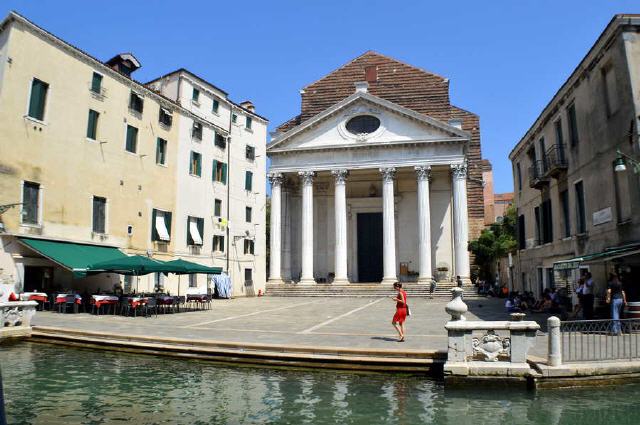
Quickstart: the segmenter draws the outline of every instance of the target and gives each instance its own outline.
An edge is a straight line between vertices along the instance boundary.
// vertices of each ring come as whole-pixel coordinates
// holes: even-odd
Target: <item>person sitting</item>
[[[516,305],[513,298],[508,298],[505,302],[505,308],[508,314],[509,313],[513,313],[520,312],[520,308]]]
[[[553,307],[553,302],[549,293],[545,294],[543,300],[539,305],[537,309],[531,310],[536,313],[549,312]]]

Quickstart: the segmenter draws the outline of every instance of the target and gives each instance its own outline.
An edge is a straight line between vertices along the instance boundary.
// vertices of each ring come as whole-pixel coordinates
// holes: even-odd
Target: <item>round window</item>
[[[368,115],[361,115],[353,118],[348,121],[346,125],[346,129],[351,133],[356,135],[361,134],[369,134],[375,132],[380,126],[380,121],[377,117]]]

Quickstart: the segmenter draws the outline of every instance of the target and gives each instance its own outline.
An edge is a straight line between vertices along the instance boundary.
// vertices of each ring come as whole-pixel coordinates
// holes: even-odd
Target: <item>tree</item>
[[[514,207],[510,207],[502,219],[495,223],[491,224],[489,228],[482,230],[479,238],[469,243],[469,249],[474,255],[474,264],[478,266],[479,270],[479,277],[488,281],[493,281],[493,274],[494,266],[499,258],[504,257],[515,250],[517,246],[516,233],[516,211]]]

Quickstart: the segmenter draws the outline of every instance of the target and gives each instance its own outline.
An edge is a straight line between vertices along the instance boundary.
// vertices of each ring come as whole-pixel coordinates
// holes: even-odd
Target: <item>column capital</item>
[[[393,167],[388,167],[386,168],[380,168],[379,170],[382,175],[383,179],[383,182],[393,182],[393,181],[395,177],[396,169]]]
[[[414,168],[416,172],[417,178],[420,181],[426,180],[431,181],[431,166],[427,165],[423,166],[415,166]]]
[[[466,179],[468,168],[466,160],[465,162],[457,164],[451,164],[452,176],[453,174],[454,179]]]
[[[268,174],[268,179],[272,186],[281,186],[283,182],[283,174],[281,173],[274,172]]]
[[[311,185],[313,184],[313,180],[315,176],[315,172],[313,171],[299,171],[298,174],[302,181],[304,185]]]
[[[348,169],[335,169],[337,170],[332,170],[331,173],[334,177],[335,180],[335,184],[345,184],[348,173]]]

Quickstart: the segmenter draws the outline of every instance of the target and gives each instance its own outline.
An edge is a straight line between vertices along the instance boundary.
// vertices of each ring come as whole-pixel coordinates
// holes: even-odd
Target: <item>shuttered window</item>
[[[172,123],[172,115],[169,111],[164,108],[160,107],[159,112],[159,122],[163,125],[167,127],[171,127]]]
[[[212,112],[214,113],[218,113],[219,107],[219,101],[217,99],[213,99]]]
[[[192,133],[192,138],[198,140],[202,140],[202,136],[203,130],[202,124],[197,122],[193,122]]]
[[[586,215],[585,206],[584,189],[583,182],[581,181],[574,184],[576,200],[576,219],[577,233],[581,234],[586,232]]]
[[[156,163],[160,165],[166,165],[167,146],[167,142],[166,140],[161,138],[157,138],[156,153]]]
[[[251,129],[252,127],[252,117],[247,116],[246,119],[245,127],[248,129]]]
[[[576,112],[576,108],[574,102],[567,108],[567,114],[569,125],[569,135],[570,143],[572,147],[577,145],[579,141],[578,132]]]
[[[212,180],[226,184],[227,180],[227,164],[220,162],[216,160],[213,160]]]
[[[250,171],[246,171],[245,176],[245,190],[248,191],[252,191],[252,183],[253,173]]]
[[[246,207],[245,212],[245,220],[247,223],[251,223],[252,219],[252,208],[250,207]]]
[[[222,202],[220,199],[215,199],[214,204],[214,216],[219,217],[221,216]]]
[[[28,113],[29,117],[42,121],[44,120],[46,100],[49,86],[48,84],[36,78],[34,78],[32,82],[31,90],[31,94]]]
[[[191,154],[190,163],[190,174],[196,176],[201,176],[201,167],[202,157],[200,153],[194,152],[192,150]]]
[[[106,198],[94,196],[93,199],[93,221],[92,226],[93,232],[102,234],[106,233]]]
[[[197,102],[199,101],[200,92],[198,89],[194,88],[193,87],[192,96],[192,101]]]
[[[151,237],[152,241],[163,241],[160,237],[157,228],[157,223],[158,219],[163,219],[169,238],[171,234],[172,213],[167,211],[157,210],[159,209],[152,209],[151,232]],[[163,242],[169,242],[168,241]]]
[[[248,145],[246,146],[245,155],[246,159],[248,159],[252,161],[255,159],[255,147]]]
[[[86,137],[92,140],[97,140],[97,130],[99,115],[100,115],[97,111],[90,109],[88,114],[88,118],[87,131]]]
[[[138,129],[130,125],[127,125],[126,140],[126,151],[133,153],[137,153],[137,147]]]
[[[103,76],[102,75],[95,72],[94,71],[92,78],[91,87],[91,91],[97,94],[101,94]]]
[[[226,147],[226,139],[223,135],[216,132],[214,136],[214,145],[222,149],[225,149]]]
[[[212,246],[212,250],[215,252],[223,252],[225,251],[224,240],[225,239],[223,235],[214,235],[213,238]]]
[[[129,107],[131,110],[141,114],[143,112],[143,108],[144,102],[142,97],[136,93],[132,91],[130,94],[130,98]]]
[[[244,254],[249,254],[254,255],[254,250],[255,244],[254,246],[254,241],[249,239],[245,239],[244,242]]]
[[[23,188],[22,223],[29,224],[38,224],[39,208],[39,196],[40,186],[38,183],[28,182],[23,182]]]

